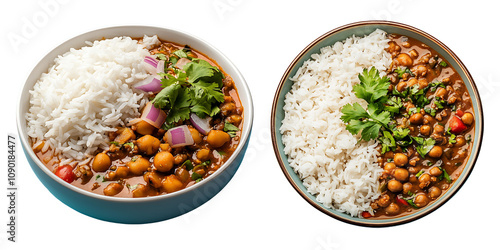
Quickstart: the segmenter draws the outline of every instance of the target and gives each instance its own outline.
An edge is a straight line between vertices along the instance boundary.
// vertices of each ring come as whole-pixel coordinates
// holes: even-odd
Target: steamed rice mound
[[[124,126],[129,119],[140,116],[139,109],[147,102],[143,97],[144,93],[138,93],[133,90],[132,85],[148,76],[142,65],[143,58],[150,53],[143,47],[149,44],[141,44],[129,37],[116,37],[112,39],[96,41],[92,43],[86,42],[89,46],[78,49],[73,49],[55,59],[54,63],[48,71],[43,74],[30,92],[30,106],[29,111],[26,115],[28,134],[33,140],[34,148],[41,143],[45,143],[41,152],[52,150],[52,155],[59,155],[69,159],[81,160],[89,157],[99,148],[106,148],[109,141],[107,132],[116,130],[116,126]],[[148,38],[148,42],[155,43],[154,39]]]
[[[344,105],[357,102],[366,107],[366,102],[356,97],[352,91],[352,86],[359,83],[358,74],[362,72],[364,68],[376,67],[380,72],[384,72],[389,66],[391,62],[391,56],[384,50],[388,45],[389,40],[385,31],[377,30],[371,34],[362,38],[354,36],[321,49],[319,54],[313,54],[310,59],[303,64],[292,79],[294,83],[290,92],[286,94],[284,107],[285,115],[280,130],[288,159],[289,164],[300,177],[309,193],[315,195],[317,200],[326,206],[349,214],[353,216],[359,216],[362,211],[372,211],[370,203],[380,196],[378,177],[382,170],[376,162],[378,157],[377,142],[373,140],[369,142],[361,141],[359,135],[352,135],[341,120],[341,110]]]

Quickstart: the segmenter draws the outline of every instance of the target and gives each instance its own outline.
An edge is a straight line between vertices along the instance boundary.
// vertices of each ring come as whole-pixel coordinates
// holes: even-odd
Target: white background
[[[3,1],[0,8],[0,60],[2,94],[0,180],[0,218],[0,249],[26,249],[30,247],[46,249],[118,249],[177,249],[181,248],[216,249],[389,249],[394,248],[415,249],[444,247],[448,249],[498,249],[498,225],[500,221],[498,190],[500,167],[498,163],[498,113],[500,93],[498,10],[488,2],[474,1],[412,1],[394,0],[372,1],[272,1],[224,0],[172,1],[110,1],[96,0],[76,1],[35,0],[22,1]],[[44,55],[64,41],[87,31],[116,25],[148,25],[181,29],[202,38],[218,48],[235,63],[245,77],[254,97],[255,117],[252,136],[247,156],[231,182],[215,197],[206,204],[187,214],[167,221],[142,225],[125,225],[100,221],[78,213],[54,198],[38,180],[30,169],[18,142],[18,231],[16,243],[7,242],[6,155],[7,133],[16,133],[15,110],[20,90],[31,70]],[[423,218],[405,225],[387,228],[365,228],[344,223],[324,215],[305,202],[287,181],[280,169],[273,152],[270,136],[270,116],[272,100],[281,76],[292,59],[310,42],[327,31],[348,23],[374,19],[386,19],[405,23],[426,31],[446,44],[460,57],[475,79],[482,97],[485,117],[485,133],[483,146],[475,168],[467,182],[453,198],[438,210]],[[22,37],[21,42],[12,42],[12,36]],[[26,26],[34,26],[28,33]]]

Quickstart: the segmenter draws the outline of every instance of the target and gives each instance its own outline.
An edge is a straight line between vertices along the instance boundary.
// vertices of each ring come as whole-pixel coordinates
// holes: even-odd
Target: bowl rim
[[[460,189],[464,184],[470,175],[475,165],[481,148],[484,129],[484,116],[482,108],[482,104],[477,87],[470,73],[463,63],[454,52],[443,43],[429,34],[417,28],[403,23],[383,20],[369,20],[365,21],[360,21],[346,24],[333,29],[316,38],[297,54],[287,68],[284,73],[280,81],[274,96],[271,113],[271,136],[274,152],[281,169],[288,181],[299,195],[311,205],[323,213],[338,220],[354,225],[368,227],[382,227],[395,226],[405,224],[426,216],[440,207],[452,198]],[[414,213],[389,219],[392,221],[385,221],[388,219],[376,219],[359,221],[348,218],[345,213],[346,217],[340,216],[321,206],[315,199],[311,199],[298,185],[292,178],[285,165],[286,158],[282,158],[278,146],[276,126],[282,122],[277,123],[275,119],[277,110],[279,97],[288,78],[291,72],[306,53],[322,41],[332,35],[345,30],[365,26],[370,26],[373,25],[385,25],[405,29],[418,34],[430,40],[440,47],[454,59],[469,81],[472,91],[471,96],[475,96],[478,112],[475,119],[480,118],[478,122],[479,126],[475,128],[480,136],[473,141],[477,146],[475,150],[470,152],[467,161],[471,163],[465,174],[464,171],[459,175],[464,177],[457,185],[455,189],[448,192],[447,197],[443,200],[434,202],[431,208],[420,214],[412,216]]]
[[[234,161],[240,154],[246,152],[242,150],[249,141],[251,132],[253,125],[254,112],[253,101],[249,87],[244,77],[234,63],[224,54],[218,49],[206,41],[188,32],[176,28],[141,25],[125,25],[121,26],[113,26],[95,29],[76,35],[59,44],[44,55],[32,69],[24,83],[16,104],[16,120],[19,139],[26,152],[34,162],[38,168],[42,170],[45,174],[66,188],[73,191],[91,198],[108,201],[122,203],[133,203],[152,202],[182,195],[196,190],[208,185],[214,179],[225,172]],[[191,186],[175,192],[154,196],[131,198],[133,197],[118,197],[101,195],[82,189],[64,181],[47,168],[34,153],[30,145],[27,131],[24,131],[22,123],[27,123],[22,113],[21,106],[24,101],[27,101],[22,98],[24,92],[29,92],[33,87],[36,82],[32,83],[28,82],[33,71],[39,67],[41,62],[48,58],[52,61],[61,54],[54,54],[56,50],[64,46],[68,43],[81,39],[82,46],[77,49],[86,46],[84,37],[105,31],[124,30],[131,29],[145,29],[144,34],[150,33],[147,31],[161,31],[163,33],[172,33],[194,42],[200,43],[214,54],[208,58],[217,57],[219,59],[215,61],[220,65],[222,61],[226,64],[223,68],[227,73],[229,67],[234,73],[230,75],[233,79],[239,79],[238,84],[238,92],[239,96],[244,96],[248,103],[244,108],[244,112],[248,113],[244,118],[244,126],[249,128],[242,132],[240,142],[236,149],[227,161],[215,172],[203,181]],[[43,72],[47,72],[51,64],[49,64]],[[109,35],[104,38],[112,38],[117,36]],[[124,34],[119,36],[125,36],[136,37]],[[199,51],[206,55],[207,51]],[[29,104],[29,94],[28,96],[28,106]],[[168,38],[163,40],[169,41]],[[194,49],[199,49],[195,46]]]

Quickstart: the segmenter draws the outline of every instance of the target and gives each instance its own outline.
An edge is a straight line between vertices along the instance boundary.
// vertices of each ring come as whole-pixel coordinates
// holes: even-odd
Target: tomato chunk
[[[409,203],[405,200],[399,197],[396,197],[396,201],[401,204],[404,205],[409,206]]]
[[[458,134],[466,130],[467,128],[466,126],[459,117],[455,116],[451,117],[448,123],[450,128],[450,131],[455,134]]]
[[[75,175],[73,172],[73,168],[69,165],[64,165],[56,168],[54,173],[60,178],[65,181],[69,183],[73,182],[75,179]]]
[[[365,218],[369,218],[373,216],[369,213],[370,212],[365,211],[364,210],[361,214],[362,217]]]
[[[455,113],[458,117],[462,117],[464,114],[465,113],[461,110],[460,109],[456,110],[456,113]]]

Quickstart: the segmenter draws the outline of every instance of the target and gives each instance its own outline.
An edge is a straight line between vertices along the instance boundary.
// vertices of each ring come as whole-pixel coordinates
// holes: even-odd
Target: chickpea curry
[[[217,63],[201,53],[191,48],[160,40],[159,44],[149,49],[151,55],[144,58],[144,64],[151,76],[133,87],[148,93],[149,101],[143,109],[141,117],[131,120],[126,126],[117,128],[108,134],[110,140],[108,149],[99,151],[89,160],[62,166],[57,159],[46,162],[46,166],[66,182],[94,193],[119,197],[139,197],[154,196],[178,191],[202,181],[216,171],[228,160],[239,144],[243,122],[243,109],[233,80],[219,67]],[[33,149],[40,159],[46,158],[40,146]]]
[[[372,211],[361,212],[363,218],[380,219],[406,215],[430,204],[441,196],[461,173],[467,161],[472,145],[474,130],[474,116],[472,102],[464,82],[458,74],[441,55],[416,39],[400,35],[391,34],[389,45],[385,50],[392,55],[392,63],[383,76],[374,68],[364,70],[360,77],[361,83],[354,88],[356,95],[368,102],[367,112],[358,104],[344,106],[342,119],[347,123],[347,128],[353,135],[361,131],[362,140],[378,139],[380,155],[378,162],[383,171],[380,177],[380,186],[381,196],[371,204]]]

